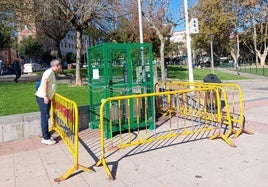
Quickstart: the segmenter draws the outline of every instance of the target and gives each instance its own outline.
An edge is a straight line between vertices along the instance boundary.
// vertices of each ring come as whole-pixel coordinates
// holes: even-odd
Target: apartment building
[[[172,57],[175,58],[179,58],[177,57],[182,58],[184,56],[186,56],[186,31],[174,31],[173,34],[170,39],[171,41],[178,44],[178,46],[176,47],[178,47],[176,51],[173,51]]]
[[[67,55],[69,53],[76,53],[76,34],[74,30],[72,30],[68,32],[65,37],[60,43],[60,48],[62,56],[63,55]],[[81,54],[85,54],[86,52],[86,48],[90,47],[89,46],[89,35],[85,34],[83,35],[82,36],[82,45]]]
[[[186,45],[186,31],[174,31],[170,39],[172,42],[177,43],[182,43]]]

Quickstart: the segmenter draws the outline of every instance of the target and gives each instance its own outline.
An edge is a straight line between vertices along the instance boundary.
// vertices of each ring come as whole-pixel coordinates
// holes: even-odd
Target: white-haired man
[[[41,117],[41,124],[42,138],[41,142],[48,145],[55,144],[56,142],[51,135],[49,131],[49,116],[51,105],[51,101],[57,89],[56,77],[55,73],[61,71],[62,69],[61,61],[57,59],[55,59],[50,62],[50,68],[48,69],[43,73],[40,85],[37,90],[35,96],[40,109]]]

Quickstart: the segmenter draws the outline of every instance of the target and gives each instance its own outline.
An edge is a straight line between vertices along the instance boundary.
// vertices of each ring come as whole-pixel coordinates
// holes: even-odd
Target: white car
[[[26,73],[30,73],[38,71],[42,71],[43,69],[42,65],[37,63],[26,63],[25,65],[24,63],[24,68],[23,72]]]

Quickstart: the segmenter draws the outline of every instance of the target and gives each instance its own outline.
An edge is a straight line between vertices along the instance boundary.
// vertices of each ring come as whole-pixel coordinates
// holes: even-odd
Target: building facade
[[[186,56],[186,31],[174,31],[170,39],[170,41],[177,44],[177,47],[176,52],[174,49],[172,56],[173,58],[177,58],[179,57],[181,59]]]
[[[60,45],[61,54],[63,55],[67,55],[69,53],[76,53],[76,34],[74,30],[70,30],[66,35],[65,38],[61,40]],[[85,54],[86,52],[86,48],[88,48],[89,42],[89,35],[84,34],[83,36],[82,34],[82,45],[81,54]]]
[[[170,39],[172,42],[177,43],[184,43],[186,46],[186,31],[174,31]]]

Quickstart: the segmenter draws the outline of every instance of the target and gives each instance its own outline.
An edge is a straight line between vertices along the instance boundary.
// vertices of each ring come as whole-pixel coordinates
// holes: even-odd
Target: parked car
[[[29,73],[39,71],[45,70],[44,69],[41,64],[35,63],[27,63],[23,65],[25,66],[24,67],[23,72],[25,73]]]

